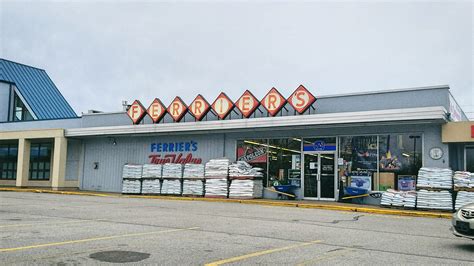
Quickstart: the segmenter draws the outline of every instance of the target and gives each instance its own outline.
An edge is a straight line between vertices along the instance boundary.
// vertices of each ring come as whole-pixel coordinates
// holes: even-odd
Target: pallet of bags
[[[145,178],[143,179],[142,180],[142,194],[160,194],[161,192],[161,179],[157,178]]]
[[[185,164],[184,167],[183,178],[203,179],[204,177],[205,166],[202,164]]]
[[[464,171],[455,171],[453,179],[455,188],[474,188],[474,173],[472,173]]]
[[[204,194],[204,183],[202,179],[183,179],[183,195],[199,196],[203,196]]]
[[[181,195],[181,179],[163,179],[161,189],[161,194],[166,195]]]
[[[455,204],[455,208],[456,210],[465,205],[470,203],[474,203],[474,192],[460,191],[457,193]]]
[[[205,197],[217,197],[224,198],[228,196],[228,179],[226,178],[206,178],[205,181]]]
[[[229,165],[229,177],[259,177],[263,177],[263,173],[261,172],[265,169],[254,167],[251,166],[251,165],[244,161],[238,161]]]
[[[142,184],[141,181],[142,169],[142,165],[136,164],[125,164],[123,168],[122,177],[122,193],[125,194],[141,194],[141,188]]]
[[[392,189],[388,189],[388,190],[383,193],[382,192],[381,205],[386,206],[391,206],[409,208],[414,208],[416,204],[416,192],[414,191],[397,191]]]
[[[231,198],[263,198],[263,181],[260,179],[230,179],[229,196]]]
[[[163,165],[162,173],[162,177],[165,178],[182,178],[183,172],[183,165],[181,164],[169,163],[167,163]]]
[[[421,190],[417,192],[417,207],[426,209],[447,210],[452,210],[453,206],[452,198],[452,194],[448,191],[435,191]]]
[[[125,194],[141,194],[141,180],[137,179],[123,179],[122,186],[122,193]]]
[[[451,169],[439,168],[424,167],[419,170],[417,182],[417,187],[422,188],[440,188],[451,189],[453,184],[453,173]]]
[[[142,173],[143,165],[139,164],[125,164],[123,168],[122,178],[134,178],[138,179],[142,177]]]
[[[205,177],[226,177],[228,176],[229,166],[229,159],[225,158],[220,158],[222,159],[212,159],[208,162],[206,163],[205,168]]]
[[[162,165],[158,164],[144,164],[143,166],[143,170],[142,177],[145,178],[161,178],[162,176]]]

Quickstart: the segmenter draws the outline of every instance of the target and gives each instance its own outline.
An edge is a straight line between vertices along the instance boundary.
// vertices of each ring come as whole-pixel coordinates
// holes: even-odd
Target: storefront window
[[[301,184],[301,139],[295,138],[287,138],[285,139],[269,139],[269,147],[268,154],[269,162],[269,185],[279,185],[283,184],[294,185],[300,188]]]
[[[30,180],[49,180],[50,176],[51,160],[51,150],[52,146],[51,143],[35,143],[31,145],[30,162]]]
[[[267,161],[268,139],[250,139],[248,140],[241,140],[237,141],[237,161],[244,161],[248,163],[254,167],[258,167],[264,169],[263,174],[263,182],[265,187],[269,182],[267,175]]]
[[[380,156],[379,166],[380,176],[378,182],[378,190],[384,191],[389,188],[393,188],[399,190],[415,190],[415,184],[416,176],[422,164],[422,139],[421,135],[415,134],[391,134],[387,135],[380,135],[379,140],[379,158]]]
[[[340,164],[339,175],[342,179],[343,185],[346,189],[349,188],[356,191],[353,193],[358,193],[358,190],[367,190],[369,191],[373,189],[374,177],[377,172],[377,165],[378,161],[377,156],[377,136],[350,136],[346,137],[340,137],[340,159],[342,159],[342,167]]]
[[[9,180],[16,179],[17,163],[17,155],[18,151],[17,144],[4,144],[0,145],[0,179],[5,179]]]

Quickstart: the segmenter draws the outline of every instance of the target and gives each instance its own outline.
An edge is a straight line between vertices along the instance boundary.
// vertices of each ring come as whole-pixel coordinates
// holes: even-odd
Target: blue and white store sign
[[[332,151],[336,151],[336,144],[332,143],[326,143],[325,141],[321,140],[316,140],[315,142],[311,143],[305,143],[303,146],[303,151],[306,152],[313,152]]]

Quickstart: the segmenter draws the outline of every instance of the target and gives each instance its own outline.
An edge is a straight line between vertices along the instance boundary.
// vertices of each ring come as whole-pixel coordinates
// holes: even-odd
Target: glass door
[[[304,157],[304,198],[318,198],[318,182],[319,178],[318,174],[319,168],[319,159],[318,154],[305,154]]]
[[[304,198],[323,200],[335,200],[335,184],[336,180],[335,167],[335,153],[304,153]]]
[[[320,190],[319,198],[330,199],[335,199],[335,154],[319,154],[320,160],[320,180],[319,184]]]

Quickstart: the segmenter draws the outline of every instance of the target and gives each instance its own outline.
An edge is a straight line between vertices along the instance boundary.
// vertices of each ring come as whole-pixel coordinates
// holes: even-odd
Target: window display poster
[[[352,173],[351,176],[351,181],[350,186],[352,187],[365,189],[369,191],[371,190],[371,175],[368,173]]]
[[[352,139],[353,143],[352,144],[353,149],[352,156],[352,169],[360,169],[377,170],[377,137],[367,137],[365,138],[356,138]]]
[[[266,163],[267,161],[267,148],[263,146],[260,147],[256,146],[247,145],[243,145],[243,146],[237,148],[237,160],[240,161],[244,161],[250,163]]]
[[[414,191],[415,189],[415,176],[411,175],[399,175],[398,178],[398,189],[401,191]]]

